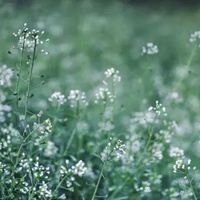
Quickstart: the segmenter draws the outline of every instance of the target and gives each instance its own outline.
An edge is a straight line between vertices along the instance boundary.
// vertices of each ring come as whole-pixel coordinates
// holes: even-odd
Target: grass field
[[[21,199],[25,200],[46,199],[92,200],[97,199],[119,200],[162,199],[199,199],[200,194],[199,181],[199,161],[200,143],[199,139],[200,125],[200,93],[199,86],[200,68],[199,45],[200,37],[199,22],[200,13],[197,8],[189,9],[153,6],[128,4],[116,1],[105,2],[101,1],[68,1],[37,1],[24,4],[1,3],[0,8],[1,29],[0,34],[0,84],[0,128],[1,132],[0,141],[0,199]]]

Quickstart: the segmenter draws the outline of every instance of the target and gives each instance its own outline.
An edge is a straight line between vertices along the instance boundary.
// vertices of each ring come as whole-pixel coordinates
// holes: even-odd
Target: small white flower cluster
[[[115,89],[116,83],[121,82],[121,76],[119,75],[119,71],[113,68],[109,68],[111,69],[107,69],[104,73],[107,79],[109,79],[109,81],[108,82],[104,80],[103,81],[104,87],[101,87],[99,88],[97,93],[95,94],[96,98],[94,102],[97,104],[99,101],[100,99],[104,105],[105,104],[109,102],[114,102],[114,101],[116,97],[115,93]]]
[[[180,195],[178,191],[173,187],[172,187],[168,189],[165,189],[162,193],[162,195],[169,198],[170,199],[175,199],[173,200],[178,199],[178,196],[180,199]]]
[[[181,96],[178,92],[174,91],[173,93],[172,91],[169,95],[169,98],[175,102],[175,103],[179,103],[183,102],[183,98]]]
[[[68,178],[66,183],[68,188],[72,186],[72,182],[76,180],[75,179],[74,175],[76,175],[80,177],[82,177],[85,173],[87,171],[87,167],[85,167],[85,163],[81,160],[79,161],[77,162],[79,163],[75,163],[77,164],[73,166],[68,169],[64,166],[62,165],[60,169],[60,173],[61,177],[63,177],[67,175],[67,179]],[[69,160],[67,160],[65,162],[67,166],[69,164]]]
[[[112,138],[110,138],[110,141],[106,147],[103,151],[101,155],[102,160],[105,161],[112,160],[110,159],[118,160],[124,156],[125,152],[125,145],[124,143],[123,145],[121,140],[118,140],[113,146],[112,142]]]
[[[86,97],[85,92],[81,92],[80,90],[71,90],[69,95],[68,98],[70,101],[70,106],[73,107],[77,106],[79,103],[79,106],[88,106],[89,104],[86,99]]]
[[[173,172],[176,173],[178,172],[176,171],[178,171],[189,170],[187,171],[191,170],[191,166],[190,163],[191,165],[191,159],[188,159],[186,162],[182,159],[184,158],[178,158],[175,163],[173,167]],[[195,170],[196,170],[196,167],[193,167],[192,169]]]
[[[14,172],[18,173],[22,171],[23,170],[25,170],[25,172],[29,173],[31,165],[30,167],[30,163],[32,163],[33,159],[31,158],[27,159],[29,158],[26,158],[26,154],[24,153],[22,153],[20,160],[18,165],[19,165],[16,169],[16,171]]]
[[[44,151],[44,155],[47,157],[50,157],[56,154],[58,150],[58,149],[53,142],[49,141],[48,140],[46,147]]]
[[[189,40],[192,44],[193,43],[200,39],[200,31],[197,31],[193,32],[190,36]]]
[[[89,128],[89,124],[87,122],[83,121],[78,121],[77,124],[77,131],[80,132],[88,132]]]
[[[107,69],[104,73],[107,78],[110,78],[111,77],[113,81],[114,84],[121,81],[121,76],[119,75],[119,71],[114,69],[115,68],[109,68],[111,69]]]
[[[12,70],[5,65],[3,65],[0,69],[0,85],[1,85],[11,86],[12,82],[11,84],[11,79],[13,75],[14,74]]]
[[[78,175],[78,176],[82,177],[85,172],[87,169],[85,166],[85,164],[81,159],[76,165],[71,167],[72,168],[68,170],[68,172],[72,172],[74,175]]]
[[[50,172],[50,168],[49,167],[45,167],[42,165],[40,165],[38,161],[39,161],[39,157],[36,157],[36,162],[34,162],[32,169],[33,174],[35,178],[41,178],[48,179],[49,177]]]
[[[30,189],[30,187],[28,183],[24,181],[23,181],[21,185],[20,184],[20,188],[19,191],[24,194],[28,194]]]
[[[14,140],[17,138],[19,138],[19,132],[15,129],[13,128],[13,124],[8,124],[10,125],[2,125],[2,127],[0,127],[0,135],[1,133],[0,142],[0,155],[1,159],[5,158],[7,159],[8,157],[11,158],[11,156],[15,156],[16,155],[15,151],[14,153],[12,147],[13,147],[12,142]]]
[[[101,130],[107,132],[108,132],[114,129],[115,125],[114,127],[114,124],[109,121],[105,121],[107,122],[100,122],[98,125],[100,129]]]
[[[142,51],[143,55],[145,54],[152,55],[157,54],[159,51],[158,46],[153,44],[152,42],[148,43],[147,42],[146,46],[142,47]]]
[[[44,31],[40,32],[39,30],[32,29],[34,30],[30,31],[29,30],[27,26],[27,23],[24,23],[24,25],[22,29],[19,29],[17,33],[13,33],[14,36],[19,38],[19,45],[21,50],[23,50],[23,48],[26,48],[33,49],[35,45],[43,44],[44,42],[45,41],[41,40],[41,37],[44,33]],[[47,55],[49,53],[42,50],[40,51],[43,52]],[[49,40],[50,39],[46,39],[45,42],[48,42]]]
[[[61,105],[65,103],[66,101],[66,99],[64,95],[59,92],[54,92],[50,97],[48,100],[51,102],[55,102],[59,105]]]
[[[100,88],[98,93],[95,94],[96,98],[95,101],[96,105],[99,101],[100,100],[102,100],[103,104],[106,104],[108,101],[113,102],[115,97],[112,95],[108,88]]]
[[[140,192],[138,191],[142,192],[141,191],[145,193],[150,193],[151,191],[151,187],[150,189],[151,184],[149,182],[145,181],[144,180],[141,184],[141,186],[139,186],[135,184],[135,187],[136,191]]]
[[[151,107],[147,110],[149,111],[153,111],[152,110],[157,114],[155,115],[160,116],[162,112],[163,113],[165,117],[166,115],[167,117],[166,108],[162,106],[162,104],[157,101],[156,100],[156,104],[155,107]]]
[[[177,147],[171,147],[169,151],[169,156],[172,157],[183,157],[184,155],[184,151],[181,149]]]
[[[52,196],[52,191],[48,189],[47,182],[46,184],[43,180],[42,183],[39,187],[39,192],[38,190],[39,196],[40,199],[42,197],[49,198],[47,197],[51,198]]]
[[[147,124],[157,123],[154,120],[155,114],[152,112],[136,112],[135,114],[134,112],[134,117],[130,119],[130,126],[129,128],[130,132],[134,132],[138,125],[141,125],[145,127],[149,125]]]
[[[10,116],[10,112],[12,109],[12,107],[8,105],[4,104],[6,105],[0,103],[0,123],[1,123],[5,122],[6,118]]]
[[[36,159],[30,158],[29,159],[25,153],[22,153],[17,167],[15,171],[15,173],[20,173],[24,175],[22,179],[18,182],[17,180],[13,180],[17,183],[14,184],[19,184],[19,191],[24,194],[28,194],[30,191],[31,189],[34,193],[32,194],[39,196],[39,198],[44,197],[52,197],[52,193],[51,190],[49,190],[47,185],[44,180],[50,179],[49,178],[50,172],[50,168],[48,167],[44,167],[44,166],[39,164],[39,157],[34,158]],[[25,176],[26,178],[29,173],[30,175],[30,169],[31,171],[32,176],[33,175],[35,183],[34,182],[30,183],[29,183],[25,181]]]
[[[122,141],[120,140],[119,139],[114,147],[114,152],[117,158],[118,159],[122,157],[125,153],[124,148],[125,148],[125,144],[122,144]]]
[[[152,158],[151,162],[154,163],[159,163],[163,158],[163,143],[159,143],[155,142],[152,146]]]
[[[39,147],[39,150],[42,150],[42,145],[41,145],[46,139],[52,131],[52,125],[50,119],[47,119],[41,124],[34,123],[34,127],[36,131],[37,129],[38,134],[37,132],[36,138],[34,144]]]

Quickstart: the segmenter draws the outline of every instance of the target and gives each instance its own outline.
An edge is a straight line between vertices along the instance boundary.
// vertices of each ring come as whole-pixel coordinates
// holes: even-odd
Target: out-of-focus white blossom
[[[0,85],[11,86],[12,82],[11,84],[11,79],[13,75],[13,71],[5,65],[3,65],[0,69]]]
[[[48,141],[45,149],[44,154],[47,158],[48,157],[55,155],[57,153],[58,149],[53,142],[49,141]]]
[[[190,36],[189,40],[192,44],[193,43],[200,39],[200,31],[197,31],[193,32]]]
[[[142,48],[142,53],[144,54],[153,55],[158,53],[159,51],[158,46],[154,44],[151,42],[149,43],[148,43],[143,47]]]
[[[119,71],[114,69],[115,68],[112,68],[108,69],[104,72],[107,78],[112,78],[114,84],[115,83],[122,81],[121,80],[121,76],[119,75]]]
[[[58,103],[58,105],[61,105],[65,103],[66,101],[66,99],[64,95],[59,92],[54,92],[49,99],[49,101]]]
[[[80,90],[71,90],[69,95],[68,98],[70,101],[70,106],[73,107],[77,106],[79,103],[79,106],[88,106],[89,104],[86,99],[86,97],[85,92],[81,92]]]

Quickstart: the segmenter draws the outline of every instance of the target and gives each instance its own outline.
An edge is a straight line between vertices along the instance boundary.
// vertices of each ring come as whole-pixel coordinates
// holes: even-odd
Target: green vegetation
[[[200,34],[198,24],[200,13],[196,10],[185,10],[179,9],[170,11],[170,7],[154,10],[144,5],[140,6],[112,1],[105,3],[93,1],[68,1],[36,1],[29,4],[19,5],[8,3],[1,3],[0,12],[1,23],[0,40],[0,152],[0,199],[7,200],[13,199],[32,200],[38,199],[51,200],[56,199],[83,200],[106,199],[110,200],[169,199],[196,199],[200,196],[199,189],[199,157],[200,145],[199,134],[200,128],[199,123],[200,93],[199,88],[200,64],[199,49]]]

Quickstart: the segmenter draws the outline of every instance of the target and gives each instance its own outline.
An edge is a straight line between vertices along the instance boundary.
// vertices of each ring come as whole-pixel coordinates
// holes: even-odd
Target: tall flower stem
[[[95,189],[92,196],[91,200],[94,200],[99,186],[101,179],[102,178],[104,169],[107,163],[108,162],[104,162],[101,169],[97,183],[95,187]]]
[[[96,196],[97,191],[99,187],[100,182],[103,175],[104,169],[106,166],[109,160],[112,153],[113,153],[113,148],[107,155],[107,157],[105,161],[103,161],[103,164],[99,175],[98,180],[93,193],[91,200],[94,200]]]
[[[25,128],[27,123],[27,118],[28,106],[30,95],[30,89],[32,77],[33,70],[36,53],[37,41],[37,39],[34,39],[34,48],[32,58],[32,60],[30,64],[29,76],[28,81],[27,91],[26,95],[25,108],[25,115],[24,113],[25,117]]]
[[[24,34],[22,47],[20,61],[20,65],[19,70],[18,77],[16,85],[16,101],[17,111],[19,106],[19,101],[20,85],[21,76],[23,64],[24,57],[25,47],[26,31]]]

